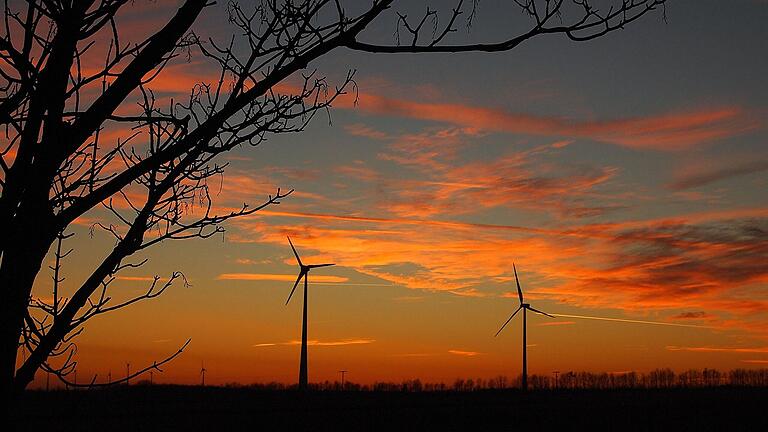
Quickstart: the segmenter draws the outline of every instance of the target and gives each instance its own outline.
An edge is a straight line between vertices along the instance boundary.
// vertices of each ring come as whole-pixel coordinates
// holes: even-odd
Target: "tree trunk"
[[[15,399],[14,382],[18,345],[24,320],[27,313],[28,304],[34,282],[41,268],[47,253],[55,238],[55,233],[52,229],[52,215],[47,205],[48,188],[31,185],[26,192],[27,203],[36,202],[37,204],[20,205],[7,231],[0,267],[0,288],[3,293],[3,300],[0,304],[0,397],[4,400]]]
[[[50,243],[46,244],[41,238],[22,238],[24,230],[16,229],[8,246],[3,253],[0,269],[0,286],[4,294],[4,298],[0,305],[0,396],[0,400],[13,401],[18,397],[14,381],[19,340],[33,284],[45,258]]]

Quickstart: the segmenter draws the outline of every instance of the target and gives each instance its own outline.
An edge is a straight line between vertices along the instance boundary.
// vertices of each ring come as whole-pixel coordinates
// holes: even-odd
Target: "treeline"
[[[528,375],[528,385],[530,389],[538,390],[551,389],[580,389],[691,388],[725,386],[746,387],[768,387],[768,369],[736,369],[726,372],[710,369],[697,370],[692,369],[677,374],[669,368],[663,368],[644,373],[631,372],[617,373],[565,372],[550,376],[536,375]],[[310,384],[311,389],[319,391],[342,391],[411,392],[458,391],[463,392],[489,390],[497,390],[521,387],[521,378],[511,379],[505,376],[500,376],[490,379],[458,379],[451,383],[425,383],[418,379],[395,382],[376,382],[372,384],[360,384],[346,381],[343,386],[339,381],[327,381]],[[252,384],[245,387],[263,390],[287,390],[296,386],[274,382],[263,384]],[[227,387],[244,387],[240,384],[228,384]]]
[[[625,373],[606,373],[568,372],[561,374],[556,378],[547,376],[537,376],[529,377],[529,386],[536,388],[550,388],[557,387],[571,389],[600,389],[623,388],[687,388],[729,386],[739,386],[768,387],[768,369],[735,369],[728,372],[724,372],[714,369],[691,369],[677,374],[669,368],[656,369],[646,373],[629,372]]]

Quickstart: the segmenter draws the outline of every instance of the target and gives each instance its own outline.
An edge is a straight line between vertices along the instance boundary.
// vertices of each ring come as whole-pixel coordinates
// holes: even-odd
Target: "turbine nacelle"
[[[311,269],[315,268],[331,266],[336,265],[332,263],[326,263],[326,264],[306,265],[300,264],[300,273],[304,273],[304,274],[308,273]]]
[[[534,308],[528,303],[525,303],[523,293],[520,285],[518,276],[516,270],[515,264],[513,262],[513,267],[520,305],[518,307],[496,333],[495,336],[498,336],[501,332],[520,310],[523,309],[549,317],[556,318],[549,314]]]
[[[304,278],[307,284],[307,276],[311,269],[315,268],[331,266],[336,265],[332,263],[316,264],[307,265],[303,263],[300,258],[300,257],[291,240],[288,236],[288,240],[292,250],[297,260],[300,270],[299,274],[285,304],[287,305],[292,297],[298,285],[302,278]]]

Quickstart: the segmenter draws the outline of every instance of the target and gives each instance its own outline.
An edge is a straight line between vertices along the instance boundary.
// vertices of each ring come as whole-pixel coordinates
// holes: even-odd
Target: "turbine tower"
[[[307,265],[303,264],[289,236],[288,241],[297,260],[300,270],[298,277],[287,299],[286,304],[288,304],[298,285],[302,278],[304,278],[303,307],[302,332],[301,351],[299,377],[299,390],[306,390],[308,385],[307,347],[307,296],[308,276],[310,269],[322,267],[331,266],[335,264],[329,263],[323,264]]]
[[[204,366],[204,364],[201,360],[201,367],[200,371],[201,381],[201,386],[204,387],[205,387],[205,374],[207,370]]]
[[[524,302],[524,298],[522,292],[514,263],[513,264],[513,269],[515,276],[520,304],[519,306],[501,327],[495,336],[498,336],[501,332],[517,313],[522,309],[523,311],[523,321],[522,344],[522,389],[527,391],[527,332],[526,313],[528,310],[548,317],[555,318],[555,317],[542,311],[536,309]]]

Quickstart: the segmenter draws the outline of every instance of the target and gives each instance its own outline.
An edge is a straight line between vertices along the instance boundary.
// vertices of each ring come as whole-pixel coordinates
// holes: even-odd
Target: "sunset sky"
[[[339,98],[328,116],[320,112],[304,133],[271,137],[257,148],[241,148],[227,155],[227,173],[212,187],[217,208],[224,210],[262,202],[279,187],[296,191],[281,204],[227,224],[224,236],[163,244],[147,252],[148,265],[121,273],[113,287],[115,299],[145,292],[154,274],[166,278],[174,271],[183,271],[191,285],[177,284],[159,298],[93,320],[78,340],[79,377],[125,374],[126,361],[135,367],[163,358],[191,337],[189,349],[154,378],[156,382],[197,383],[202,360],[210,383],[295,382],[298,372],[302,297],[284,304],[298,270],[286,238],[289,234],[306,263],[335,262],[337,266],[312,271],[309,289],[309,382],[339,379],[339,369],[348,370],[347,380],[363,383],[409,379],[450,382],[457,378],[517,377],[521,367],[521,323],[517,318],[497,337],[492,336],[517,306],[512,262],[517,266],[524,292],[534,307],[550,313],[573,316],[554,319],[528,314],[529,373],[550,375],[553,370],[646,371],[655,368],[751,368],[768,366],[768,71],[768,2],[761,0],[672,0],[666,8],[666,22],[655,12],[620,31],[588,43],[576,43],[559,36],[537,38],[510,52],[491,54],[374,55],[338,50],[311,67],[338,84],[353,67],[359,93]],[[76,250],[67,260],[64,287],[75,288],[113,244],[111,236],[89,227],[107,216],[101,209],[80,220],[68,245]],[[160,98],[183,98],[195,83],[215,81],[217,71],[194,52],[190,60],[178,58],[150,86]],[[455,42],[491,40],[523,17],[503,1],[481,1],[477,24],[452,36]],[[158,27],[175,11],[176,1],[136,1],[117,22],[137,37]],[[223,39],[230,33],[222,4],[205,10],[195,31]],[[393,20],[386,19],[366,33],[370,40],[392,42]],[[38,275],[35,296],[50,296],[51,274],[46,268]],[[664,323],[674,325],[587,319],[575,316]],[[127,131],[112,130],[106,135],[114,139]],[[282,83],[287,90],[298,81]]]

